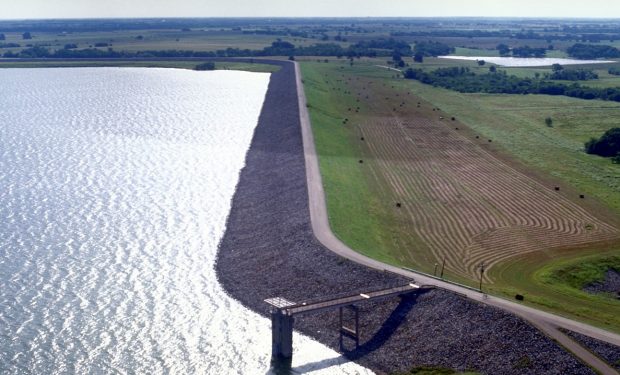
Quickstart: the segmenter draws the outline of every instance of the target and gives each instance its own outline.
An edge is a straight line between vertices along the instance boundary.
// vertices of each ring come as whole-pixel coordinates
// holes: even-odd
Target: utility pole
[[[480,274],[479,289],[482,293],[482,279],[485,268],[485,266],[484,261],[482,262],[481,263],[479,267],[480,269]]]
[[[443,259],[441,271],[440,278],[443,279],[445,264],[445,256]]]

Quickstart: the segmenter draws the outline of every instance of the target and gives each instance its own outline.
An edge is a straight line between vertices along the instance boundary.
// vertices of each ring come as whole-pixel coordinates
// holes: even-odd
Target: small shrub
[[[546,119],[544,120],[547,127],[553,127],[553,121],[551,117],[546,117],[548,118],[544,118]]]
[[[215,63],[213,62],[204,62],[206,63],[202,63],[195,66],[194,70],[203,71],[211,70],[215,70]]]

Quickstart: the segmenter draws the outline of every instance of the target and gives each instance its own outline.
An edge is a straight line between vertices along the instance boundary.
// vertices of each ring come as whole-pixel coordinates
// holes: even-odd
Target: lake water
[[[554,64],[569,65],[612,63],[617,61],[589,60],[583,60],[559,58],[528,58],[506,57],[457,56],[451,55],[446,56],[439,56],[439,58],[447,59],[464,60],[474,61],[479,60],[483,60],[486,62],[506,67],[529,67],[550,66]]]
[[[270,372],[270,322],[228,297],[217,282],[213,267],[219,240],[223,234],[231,200],[260,111],[269,79],[269,74],[226,71],[204,72],[170,69],[125,68],[68,68],[64,69],[0,69],[0,275],[0,373],[49,374],[63,373],[222,374],[264,374]],[[295,335],[294,372],[361,373],[368,371],[342,360],[337,353],[306,337]]]

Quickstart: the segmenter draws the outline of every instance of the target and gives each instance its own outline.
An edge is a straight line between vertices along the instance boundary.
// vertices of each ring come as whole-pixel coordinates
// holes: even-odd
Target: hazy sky
[[[587,17],[620,18],[620,1],[608,0],[573,1],[563,0],[310,0],[120,0],[0,0],[0,18],[45,18],[150,17],[272,17],[295,16],[372,17],[395,16],[410,17],[443,16],[529,17]]]

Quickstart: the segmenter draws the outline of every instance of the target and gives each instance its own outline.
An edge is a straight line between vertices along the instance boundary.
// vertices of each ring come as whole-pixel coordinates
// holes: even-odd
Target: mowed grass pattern
[[[369,149],[377,163],[368,165],[390,182],[395,199],[408,214],[412,230],[420,237],[438,260],[446,259],[446,266],[464,277],[474,277],[482,261],[488,267],[517,254],[557,247],[571,246],[618,237],[619,232],[616,228],[598,219],[579,206],[555,192],[552,187],[542,185],[494,157],[477,144],[459,134],[448,120],[430,119],[420,113],[402,111],[398,115],[378,121],[359,124]]]
[[[553,248],[575,246],[619,238],[619,230],[562,195],[497,158],[487,151],[488,139],[475,139],[461,135],[463,125],[416,97],[408,82],[392,78],[395,72],[377,72],[377,67],[348,67],[337,64],[306,63],[304,77],[314,80],[307,88],[313,125],[317,141],[326,188],[331,222],[336,234],[352,246],[359,245],[369,254],[368,246],[380,246],[373,251],[379,254],[407,254],[399,264],[412,265],[426,270],[445,259],[447,269],[460,278],[472,280],[477,278],[477,268],[483,261],[487,268],[515,255]],[[364,220],[369,226],[363,234],[344,230],[363,220],[351,217],[352,211],[329,203],[345,198],[329,185],[339,180],[339,192],[347,191],[347,182],[370,197],[368,201],[354,200],[362,195],[348,197],[359,206],[371,205],[384,215]],[[333,159],[336,154],[349,156],[347,166],[341,165],[339,174],[327,160]],[[387,228],[394,233],[401,233],[402,242],[375,239],[391,237],[379,233]],[[329,131],[322,118],[328,111],[332,117]],[[359,177],[347,181],[344,176],[354,171]],[[353,161],[356,153],[364,163],[356,165]],[[336,147],[330,148],[324,142],[325,138]],[[383,229],[369,227],[372,221]]]

